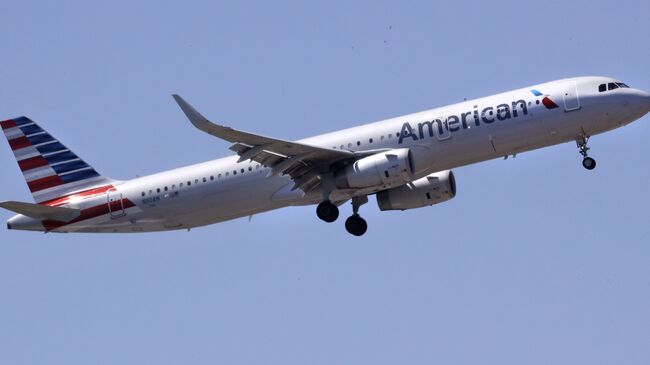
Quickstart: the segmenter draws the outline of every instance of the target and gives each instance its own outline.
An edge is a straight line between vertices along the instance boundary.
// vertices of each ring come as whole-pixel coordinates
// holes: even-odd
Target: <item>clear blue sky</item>
[[[291,208],[184,232],[137,235],[48,235],[0,230],[0,364],[436,364],[650,364],[650,225],[648,221],[650,116],[589,142],[599,167],[590,173],[582,168],[575,145],[568,144],[457,169],[458,195],[451,203],[405,212],[378,212],[374,198],[361,211],[371,227],[365,236],[356,239],[345,232],[342,220],[330,225],[316,219],[313,207]],[[193,129],[169,96],[179,92],[208,117],[242,129],[282,138],[296,139],[568,76],[603,75],[616,77],[633,86],[650,91],[650,4],[646,1],[617,1],[395,2],[170,2],[43,2],[0,2],[0,118],[29,115],[107,176],[123,179],[228,155],[228,144]],[[0,142],[1,200],[32,200],[7,144]]]

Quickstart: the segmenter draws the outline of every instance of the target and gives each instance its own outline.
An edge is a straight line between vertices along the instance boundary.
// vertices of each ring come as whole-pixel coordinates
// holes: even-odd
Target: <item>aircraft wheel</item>
[[[596,166],[596,162],[593,158],[589,157],[587,157],[583,159],[582,164],[585,169],[589,170],[593,170]]]
[[[358,236],[362,236],[367,230],[367,222],[357,214],[354,214],[348,218],[345,223],[345,227],[348,232],[353,235]]]
[[[317,207],[316,212],[318,217],[322,220],[329,223],[336,221],[339,215],[339,211],[337,206],[333,204],[329,201],[325,201],[320,203]]]

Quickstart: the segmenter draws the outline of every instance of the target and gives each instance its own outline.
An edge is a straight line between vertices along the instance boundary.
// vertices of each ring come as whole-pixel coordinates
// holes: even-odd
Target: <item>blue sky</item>
[[[575,144],[567,144],[457,169],[458,194],[454,201],[407,212],[379,212],[373,199],[361,209],[370,229],[361,239],[348,235],[341,221],[330,225],[316,219],[313,207],[291,208],[184,232],[137,235],[48,235],[0,230],[0,364],[215,364],[393,364],[397,363],[502,364],[648,363],[650,359],[650,226],[648,222],[650,117],[589,141],[599,167],[590,173],[582,168]],[[192,129],[170,96],[179,92],[210,119],[266,135],[296,139],[569,76],[602,75],[617,77],[632,86],[650,91],[648,1],[423,2],[167,2],[20,2],[0,2],[0,116],[28,115],[104,174],[121,180],[227,155],[229,144]],[[7,145],[0,159],[2,200],[32,200]]]

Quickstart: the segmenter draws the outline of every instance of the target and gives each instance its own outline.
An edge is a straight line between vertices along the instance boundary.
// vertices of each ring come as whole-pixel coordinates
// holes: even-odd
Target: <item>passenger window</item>
[[[155,189],[157,190],[157,193],[160,193],[160,188]]]
[[[221,178],[222,176],[222,175],[220,172],[218,175],[219,180]]]
[[[380,140],[384,141],[382,140],[384,140],[384,136],[382,135],[380,138]]]
[[[168,187],[166,185],[164,188],[164,191],[168,191]]]
[[[599,86],[599,92],[603,92],[607,90],[606,88],[606,84],[602,84],[600,85]]]
[[[344,145],[340,145],[340,149],[344,149]]]
[[[229,172],[227,172],[226,171],[225,176],[229,176]]]
[[[351,148],[352,146],[352,144],[350,143],[348,143],[348,148]]]
[[[145,196],[145,192],[143,191],[141,194],[142,198],[143,197]]]
[[[369,143],[373,143],[373,139],[371,137],[369,140]]]
[[[172,190],[176,188],[176,186],[174,183],[172,186]]]
[[[210,177],[211,182],[212,181],[214,180],[214,176],[212,174]]]
[[[359,141],[356,142],[357,146],[360,146],[361,142]]]
[[[207,180],[204,176],[202,179],[202,180],[204,183],[208,181]]]
[[[243,168],[240,170],[242,174],[243,172],[244,174],[245,170]]]
[[[187,186],[191,186],[191,181],[188,181],[187,184]]]
[[[181,188],[183,187],[183,183],[181,182],[179,185],[180,189]]]
[[[248,168],[248,171],[252,171],[252,167],[250,165]]]
[[[237,172],[235,169],[233,172],[233,175],[236,175],[237,173]]]
[[[618,86],[614,83],[608,83],[608,90],[613,90],[618,88]]]
[[[150,196],[153,192],[153,190],[149,190],[149,194]]]

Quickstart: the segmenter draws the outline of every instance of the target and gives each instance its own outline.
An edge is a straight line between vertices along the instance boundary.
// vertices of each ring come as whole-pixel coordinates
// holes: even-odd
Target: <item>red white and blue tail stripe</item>
[[[85,190],[110,184],[112,180],[99,174],[96,170],[86,163],[70,150],[31,120],[25,116],[3,121],[0,124],[36,203],[44,203],[80,190]]]

